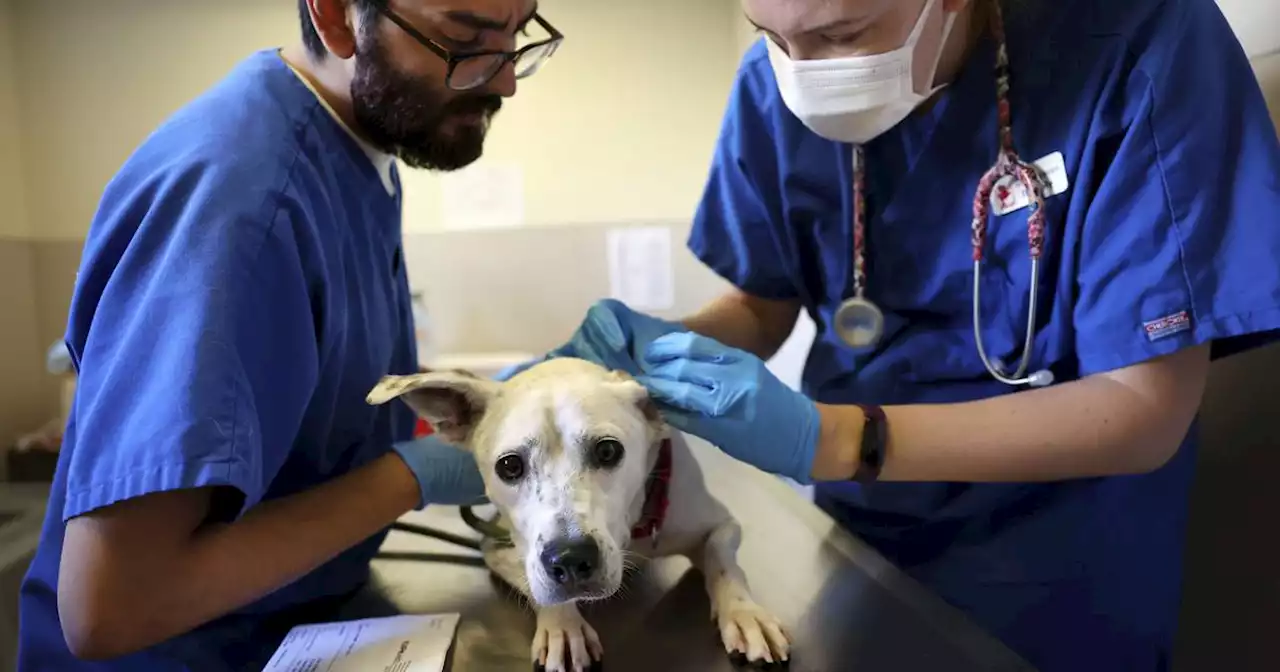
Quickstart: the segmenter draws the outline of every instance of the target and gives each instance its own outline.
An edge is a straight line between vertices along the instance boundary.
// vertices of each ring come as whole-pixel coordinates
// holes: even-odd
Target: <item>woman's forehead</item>
[[[748,20],[761,28],[780,35],[799,35],[837,28],[851,28],[872,23],[897,2],[912,2],[916,0],[742,0],[743,8]]]

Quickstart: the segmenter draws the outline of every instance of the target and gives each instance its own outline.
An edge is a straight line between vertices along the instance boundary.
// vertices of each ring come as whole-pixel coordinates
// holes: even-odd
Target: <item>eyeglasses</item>
[[[564,39],[564,35],[557,30],[536,13],[531,18],[551,36],[546,39],[526,45],[515,51],[480,51],[455,54],[423,34],[387,6],[385,0],[375,0],[372,4],[378,12],[398,26],[419,43],[446,62],[446,86],[458,92],[477,88],[486,84],[508,63],[513,63],[517,80],[535,74],[544,62],[554,54]]]

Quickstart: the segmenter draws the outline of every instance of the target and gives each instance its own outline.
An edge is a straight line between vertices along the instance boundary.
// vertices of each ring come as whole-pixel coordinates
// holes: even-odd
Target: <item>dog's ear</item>
[[[623,397],[630,400],[638,406],[649,424],[657,428],[663,427],[664,422],[655,403],[650,396],[646,388],[625,371],[615,370],[610,372],[610,386]]]
[[[483,415],[488,405],[499,389],[499,384],[494,381],[478,377],[466,371],[437,371],[410,375],[384,377],[367,396],[367,403],[379,405],[400,397],[419,415],[427,420],[444,440],[462,447],[467,447],[469,437]]]

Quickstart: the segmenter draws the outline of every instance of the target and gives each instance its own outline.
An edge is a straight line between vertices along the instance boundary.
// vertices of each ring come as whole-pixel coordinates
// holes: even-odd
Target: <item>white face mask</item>
[[[794,61],[770,39],[765,40],[783,101],[805,125],[819,135],[832,140],[857,144],[866,143],[897,125],[922,103],[943,87],[936,87],[919,94],[915,90],[913,79],[913,63],[917,46],[927,19],[937,0],[928,0],[905,44],[894,51],[874,55],[816,60]],[[955,12],[946,12],[942,37],[933,63],[925,75],[927,82],[932,83],[940,56],[956,17]]]

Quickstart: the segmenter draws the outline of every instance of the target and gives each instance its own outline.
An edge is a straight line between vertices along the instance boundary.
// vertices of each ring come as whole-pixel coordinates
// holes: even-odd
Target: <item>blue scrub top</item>
[[[369,462],[412,434],[414,419],[401,405],[369,406],[364,397],[382,375],[417,371],[409,293],[401,252],[401,205],[398,186],[390,193],[371,160],[273,50],[254,54],[147,138],[107,187],[86,240],[65,339],[80,375],[38,552],[22,587],[19,664],[21,672],[86,670],[209,671],[262,669],[289,627],[303,620],[326,620],[325,603],[337,603],[362,585],[383,535],[377,535],[257,603],[145,652],[112,663],[88,664],[73,660],[64,642],[57,611],[58,569],[66,520],[122,500],[171,489],[220,486],[237,495],[214,515],[231,520],[258,503],[303,491]]]
[[[1216,358],[1275,339],[1280,313],[1280,145],[1246,57],[1213,0],[1077,0],[1015,3],[1006,11],[1015,143],[1025,161],[1061,152],[1070,178],[1070,190],[1047,200],[1048,229],[1032,370],[1049,367],[1060,382],[1118,369],[1207,342]],[[868,296],[886,312],[885,337],[872,352],[853,352],[832,331],[833,313],[851,289],[852,147],[823,139],[806,129],[783,103],[762,42],[750,49],[740,68],[688,247],[709,267],[750,295],[801,302],[818,327],[803,375],[803,391],[822,403],[910,404],[960,402],[1016,392],[988,376],[973,343],[970,223],[975,188],[996,157],[997,141],[993,43],[984,41],[937,103],[866,146],[868,183]],[[1195,429],[1174,459],[1151,474],[1042,484],[885,483],[818,485],[816,500],[836,518],[1045,671],[1166,669],[1178,610],[1186,507],[1195,459]],[[990,354],[1015,363],[1024,335],[1030,274],[1025,209],[991,221],[981,292],[983,336]]]

